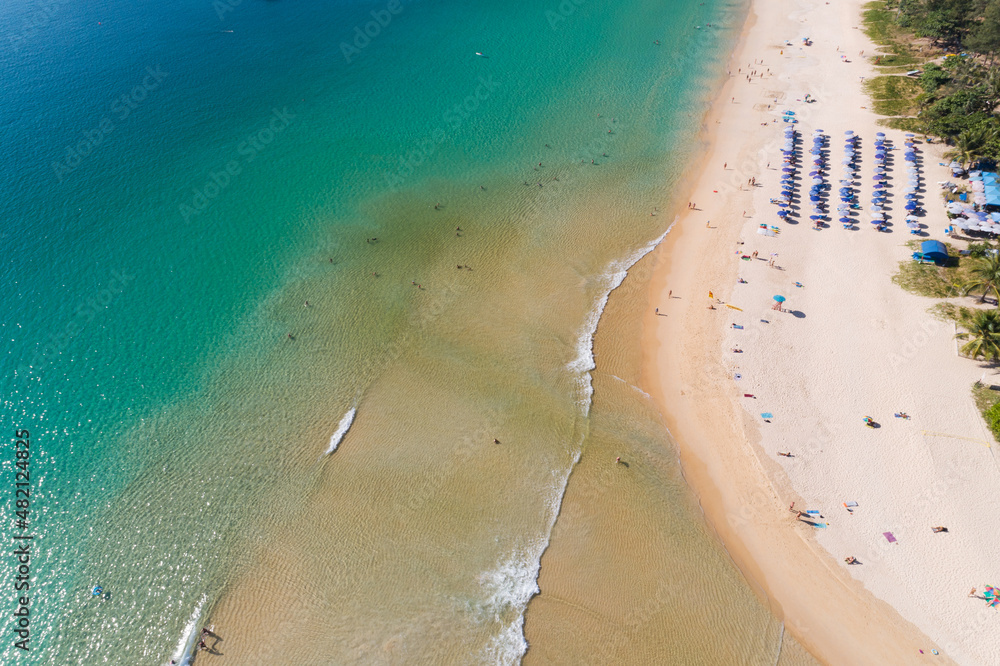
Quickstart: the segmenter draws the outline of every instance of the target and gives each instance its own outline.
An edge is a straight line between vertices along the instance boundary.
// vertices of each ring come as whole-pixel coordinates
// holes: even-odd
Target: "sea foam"
[[[501,631],[493,636],[482,657],[485,662],[500,664],[518,664],[526,651],[528,646],[523,634],[524,615],[531,598],[540,591],[537,583],[541,558],[548,546],[553,528],[558,516],[572,470],[581,457],[578,448],[566,470],[552,471],[556,477],[549,506],[550,514],[545,537],[512,553],[494,569],[483,574],[479,580],[489,594],[487,608],[494,615],[494,620],[504,622]],[[676,224],[676,219],[662,235],[623,258],[612,262],[606,271],[597,278],[602,285],[601,295],[582,326],[577,346],[577,355],[566,367],[579,375],[584,394],[580,401],[584,417],[588,416],[593,392],[590,372],[596,368],[593,352],[593,338],[611,293],[623,282],[628,270],[660,243]]]
[[[337,428],[331,437],[329,445],[324,455],[328,455],[334,452],[352,425],[357,409],[355,405],[344,415],[339,423]]]
[[[187,624],[184,629],[172,656],[172,660],[179,666],[187,666],[191,664],[193,657],[193,650],[195,646],[197,634],[196,633],[203,606],[207,599],[207,597],[203,595],[194,610]]]
[[[602,294],[585,320],[578,337],[576,357],[567,364],[568,369],[579,374],[583,391],[580,401],[584,417],[588,416],[593,391],[590,371],[596,368],[593,353],[593,343],[594,335],[611,293],[620,286],[627,274],[628,270],[660,243],[672,229],[676,223],[676,219],[662,235],[622,259],[613,261],[605,272],[596,278],[602,286]]]

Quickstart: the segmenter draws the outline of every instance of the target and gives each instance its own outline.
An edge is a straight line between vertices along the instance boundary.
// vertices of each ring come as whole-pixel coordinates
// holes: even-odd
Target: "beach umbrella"
[[[811,221],[812,220],[821,220],[826,216],[819,214],[815,214],[810,216]]]
[[[853,220],[849,217],[844,216],[846,217],[842,217],[838,220],[843,224],[848,224],[853,222]]]
[[[785,210],[780,210],[776,212],[779,217],[784,217],[788,215],[789,215],[789,211]]]
[[[782,170],[782,172],[788,173],[790,172],[794,172],[795,170],[794,168],[788,167],[783,167]]]
[[[877,205],[874,205],[870,208],[871,212],[882,212],[882,207]]]
[[[909,202],[903,207],[907,210],[915,210],[917,207],[916,203],[912,202]]]
[[[786,297],[785,297],[781,295],[775,295],[774,297],[773,295],[773,300],[779,303],[782,303],[786,301]]]
[[[884,137],[885,135],[885,133],[883,132],[878,132],[877,131],[876,136],[880,137]]]

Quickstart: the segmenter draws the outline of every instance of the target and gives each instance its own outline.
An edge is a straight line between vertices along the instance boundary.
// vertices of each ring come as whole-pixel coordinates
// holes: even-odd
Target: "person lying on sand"
[[[858,561],[854,556],[850,556],[846,558],[845,557],[845,562],[850,565],[858,563]]]
[[[931,528],[934,533],[946,533],[948,532],[948,528],[941,526],[936,526]]]

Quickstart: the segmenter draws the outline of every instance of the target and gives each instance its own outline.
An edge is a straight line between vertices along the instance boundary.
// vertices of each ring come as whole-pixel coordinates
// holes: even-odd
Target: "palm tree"
[[[959,159],[963,167],[974,162],[981,157],[987,145],[994,135],[995,131],[993,127],[983,124],[961,132],[955,139],[955,149],[948,152],[948,157]]]
[[[974,292],[981,292],[979,302],[984,303],[987,294],[992,294],[1000,305],[1000,253],[991,253],[991,254],[971,268],[969,272],[971,278],[961,286],[962,296],[967,296]]]
[[[1000,361],[1000,310],[994,309],[987,310],[975,310],[963,313],[958,324],[965,330],[954,337],[963,340],[969,340],[961,348],[962,353],[974,359],[982,358],[991,361]]]

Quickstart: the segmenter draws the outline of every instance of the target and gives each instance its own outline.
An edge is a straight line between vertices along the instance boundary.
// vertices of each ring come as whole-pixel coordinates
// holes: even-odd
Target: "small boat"
[[[480,52],[476,52],[475,55],[486,58],[487,57],[484,53]]]

